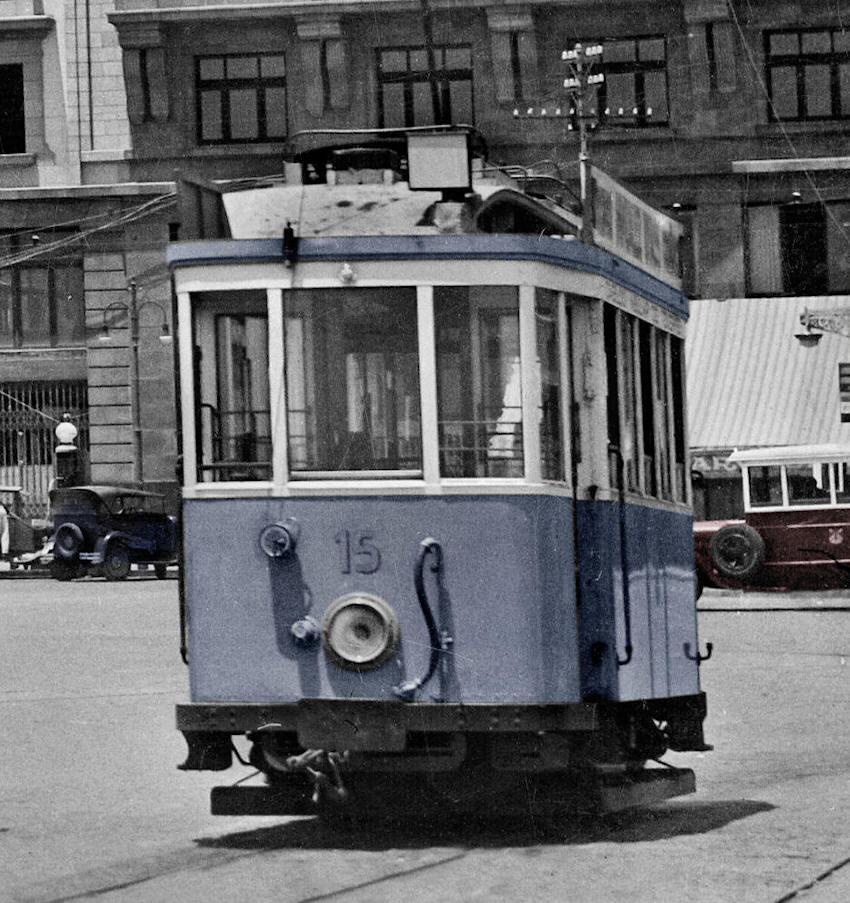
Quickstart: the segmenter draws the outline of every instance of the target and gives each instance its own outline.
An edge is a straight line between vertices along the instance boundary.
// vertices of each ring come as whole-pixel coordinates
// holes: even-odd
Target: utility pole
[[[577,42],[573,49],[562,51],[561,59],[569,65],[571,75],[564,79],[563,87],[571,91],[574,99],[576,120],[579,133],[579,160],[580,194],[582,209],[582,221],[579,239],[586,244],[593,244],[595,223],[594,208],[594,190],[588,141],[588,117],[585,112],[585,103],[589,87],[604,81],[604,74],[592,72],[595,62],[601,58],[603,48],[601,44],[585,46]]]

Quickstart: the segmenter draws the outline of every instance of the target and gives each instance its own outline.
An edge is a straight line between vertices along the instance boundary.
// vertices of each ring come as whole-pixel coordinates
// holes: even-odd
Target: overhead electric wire
[[[125,225],[172,205],[176,197],[176,192],[171,192],[157,197],[123,212],[100,224],[64,237],[53,242],[38,245],[0,258],[0,268],[7,268],[37,258],[56,253],[58,250],[78,244],[93,235],[120,225]]]

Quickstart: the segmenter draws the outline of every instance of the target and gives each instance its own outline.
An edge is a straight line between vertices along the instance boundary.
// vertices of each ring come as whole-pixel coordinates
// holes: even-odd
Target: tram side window
[[[655,496],[658,492],[656,473],[656,459],[655,415],[652,384],[653,376],[651,335],[653,329],[647,322],[639,321],[640,391],[642,404],[643,442],[643,490],[648,495]]]
[[[265,293],[254,291],[200,293],[193,296],[195,357],[196,438],[199,477],[202,482],[219,481],[250,481],[271,479],[271,446],[268,368],[268,328]]]
[[[688,499],[682,349],[682,340],[606,303],[603,315],[607,384],[607,418],[610,486],[683,502]]]
[[[780,467],[775,465],[768,466],[752,466],[748,468],[748,476],[751,507],[777,506],[782,504],[782,491]]]
[[[523,437],[519,334],[518,289],[514,286],[438,287],[434,289],[435,308],[439,446],[441,475],[445,477],[523,477]]]
[[[549,290],[536,289],[536,334],[540,389],[539,419],[540,423],[541,475],[544,480],[561,481],[565,480],[564,441],[562,429],[561,376],[559,349],[558,322],[558,294]]]
[[[421,476],[422,466],[416,301],[415,289],[377,289],[299,289],[284,293],[285,329],[285,373],[287,392],[290,473],[296,475],[331,478],[362,471]]]
[[[685,377],[683,362],[683,341],[677,337],[669,336],[672,374],[672,403],[674,450],[674,470],[676,490],[679,499],[683,501],[687,500],[688,482],[687,453],[685,431],[685,401],[684,397]]]

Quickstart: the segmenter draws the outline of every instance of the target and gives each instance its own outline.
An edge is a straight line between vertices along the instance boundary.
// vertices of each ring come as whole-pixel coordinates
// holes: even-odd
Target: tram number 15
[[[373,541],[374,534],[370,531],[355,531],[341,530],[334,538],[338,551],[339,565],[342,574],[349,574],[353,571],[362,574],[368,574],[375,573],[380,568],[381,560],[381,553]]]

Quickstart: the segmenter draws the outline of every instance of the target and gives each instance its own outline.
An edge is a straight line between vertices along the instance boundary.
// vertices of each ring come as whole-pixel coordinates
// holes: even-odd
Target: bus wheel
[[[129,552],[126,547],[118,543],[111,543],[106,552],[102,565],[102,572],[105,578],[110,581],[116,581],[125,579],[129,573],[131,565]]]
[[[753,577],[761,568],[765,555],[765,544],[758,532],[747,524],[728,524],[720,529],[711,539],[710,548],[713,561],[718,571],[726,577],[744,581]]]
[[[154,572],[156,577],[161,580],[166,578],[167,574],[167,566],[162,564],[158,564],[154,566]]]

